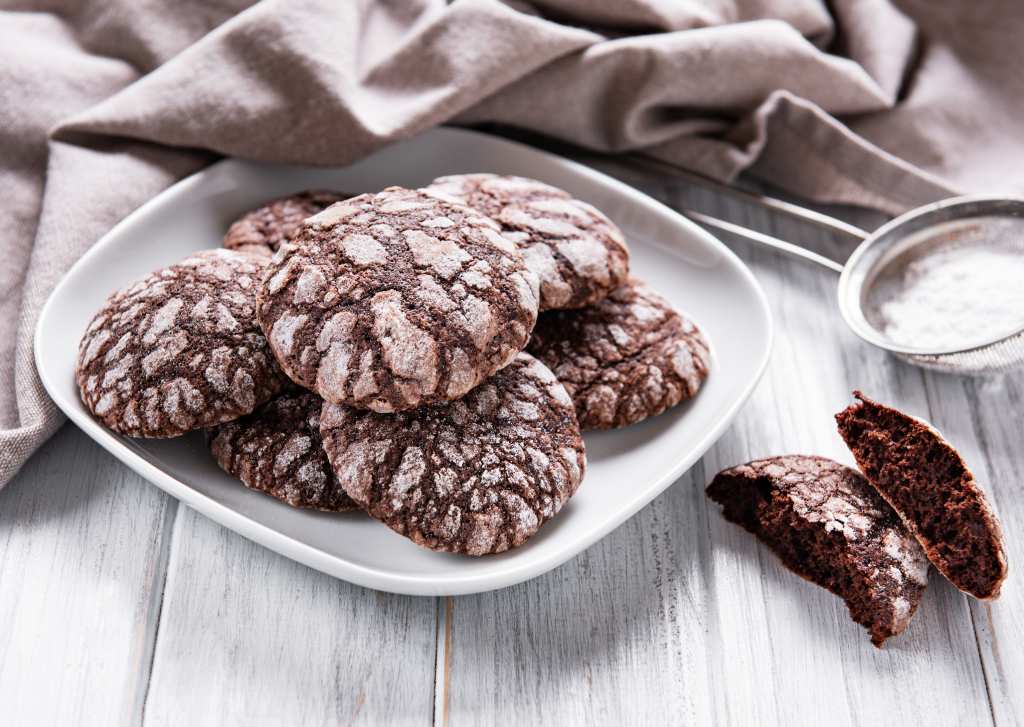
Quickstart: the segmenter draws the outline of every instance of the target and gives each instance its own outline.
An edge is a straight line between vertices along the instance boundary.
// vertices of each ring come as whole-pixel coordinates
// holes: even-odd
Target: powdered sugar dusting
[[[899,532],[894,528],[890,528],[884,531],[881,541],[885,553],[897,563],[897,570],[920,585],[927,585],[927,579],[929,564],[927,558],[917,541],[905,532]]]
[[[357,507],[340,486],[334,476],[321,445],[319,430],[321,400],[310,392],[292,391],[278,396],[262,406],[249,416],[221,425],[210,432],[209,447],[219,465],[251,488],[264,492],[293,506],[333,511],[353,510]]]
[[[1024,327],[1024,250],[1024,229],[1019,221],[993,221],[979,227],[979,220],[952,222],[918,234],[929,239],[949,237],[950,241],[935,247],[903,267],[897,279],[882,277],[869,301],[869,314],[880,319],[885,335],[894,342],[904,345],[935,350],[963,347],[990,341]]]
[[[183,299],[175,297],[170,299],[165,303],[154,313],[149,326],[145,330],[142,340],[144,344],[153,344],[159,336],[169,329],[175,322],[176,318],[184,303]]]
[[[383,412],[399,411],[461,395],[508,362],[525,345],[536,318],[538,303],[537,279],[526,268],[515,247],[502,236],[496,223],[467,207],[422,192],[396,188],[348,200],[317,221],[309,220],[270,262],[259,298],[259,315],[275,353],[285,370],[297,383],[315,390],[328,400]]]
[[[399,511],[404,505],[404,497],[410,490],[419,485],[421,479],[426,469],[426,463],[421,449],[417,447],[409,447],[404,451],[397,471],[391,480],[388,494],[391,499],[391,507]]]
[[[341,245],[347,256],[358,266],[365,266],[373,264],[382,264],[387,262],[387,253],[383,246],[371,235],[356,233],[347,235],[341,240]]]
[[[407,382],[415,382],[418,395],[429,394],[436,389],[438,378],[437,343],[431,335],[421,330],[408,319],[402,307],[401,296],[396,292],[378,293],[370,304],[374,314],[374,334],[380,342],[384,362],[394,374]]]
[[[501,235],[521,249],[528,266],[539,278],[540,310],[582,307],[599,301],[628,277],[628,252],[621,232],[606,216],[590,205],[574,199],[566,192],[534,180],[485,174],[470,174],[443,177],[434,181],[427,191],[462,201],[493,217],[501,225]]]
[[[905,629],[926,587],[928,566],[923,551],[896,514],[859,472],[823,457],[792,455],[757,460],[719,472],[708,488],[708,495],[724,506],[724,515],[757,535],[778,553],[788,568],[846,598],[853,618],[868,628],[876,646]]]
[[[250,280],[261,272],[257,257],[227,250],[199,252],[179,264],[159,270],[110,298],[82,340],[77,375],[83,401],[104,424],[115,430],[133,436],[171,436],[240,416],[278,391],[282,381],[255,319],[255,293]],[[238,281],[250,279],[248,288]]]
[[[223,244],[225,248],[263,255],[272,254],[288,241],[305,220],[344,198],[345,194],[329,191],[310,190],[272,200],[248,212],[232,224],[224,238]],[[253,280],[242,276],[237,279],[240,286],[247,289]]]
[[[285,352],[292,352],[295,345],[295,338],[296,332],[310,319],[305,315],[295,315],[283,314],[275,323],[271,331],[270,338],[276,349]]]
[[[673,309],[670,303],[641,282],[632,279],[595,305],[578,311],[554,311],[546,313],[539,320],[528,350],[551,367],[575,401],[578,419],[584,429],[604,429],[628,425],[657,414],[697,394],[711,366],[710,349],[704,336],[690,320]]]
[[[521,353],[509,366],[456,402],[392,415],[374,414],[328,403],[320,420],[324,446],[342,486],[374,516],[422,545],[438,550],[480,555],[521,545],[555,514],[579,486],[585,467],[583,445],[567,395],[554,396],[553,387],[561,388],[554,375],[532,357]],[[367,453],[372,443],[383,442],[372,467]]]
[[[470,255],[451,240],[438,238],[418,230],[406,230],[403,234],[414,259],[418,265],[432,268],[442,278],[449,279],[462,269],[463,264],[471,259]]]

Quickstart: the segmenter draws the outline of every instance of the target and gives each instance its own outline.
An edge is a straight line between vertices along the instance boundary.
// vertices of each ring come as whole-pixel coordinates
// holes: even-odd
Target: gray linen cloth
[[[937,3],[926,0],[706,0],[700,3],[675,0],[455,0],[263,0],[0,0],[0,228],[4,257],[0,272],[0,487],[63,421],[40,385],[31,350],[37,313],[54,285],[81,254],[126,214],[182,177],[223,156],[340,166],[392,141],[441,123],[502,123],[605,151],[638,151],[727,181],[744,171],[813,200],[852,203],[893,212],[958,191],[1024,192],[1024,73],[1024,10],[1013,0]]]

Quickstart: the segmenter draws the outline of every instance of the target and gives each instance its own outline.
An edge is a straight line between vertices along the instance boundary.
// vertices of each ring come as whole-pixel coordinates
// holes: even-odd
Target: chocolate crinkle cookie
[[[334,512],[354,510],[358,508],[337,481],[321,444],[319,425],[322,400],[313,393],[296,389],[290,389],[264,404],[251,414],[208,430],[209,447],[220,467],[253,489],[261,491],[294,507],[310,508]]]
[[[886,639],[904,631],[921,599],[927,583],[928,563],[923,551],[898,516],[858,472],[824,457],[793,455],[758,460],[719,472],[707,489],[708,496],[722,506],[724,517],[750,531],[771,548],[791,571],[845,599],[853,620],[868,629],[873,645],[880,647]]]
[[[709,346],[704,336],[694,323],[676,311],[668,301],[634,278],[595,305],[577,311],[549,311],[540,316],[527,350],[551,368],[572,396],[580,424],[584,430],[622,427],[658,414],[695,395],[707,376],[710,364]]]
[[[259,319],[280,364],[293,380],[332,402],[380,412],[399,411],[458,398],[511,361],[525,346],[537,317],[537,279],[526,268],[514,244],[502,236],[496,223],[467,207],[394,186],[376,194],[366,194],[341,202],[306,220],[295,235],[270,261],[259,299]]]
[[[979,599],[996,598],[1007,573],[1007,564],[1000,524],[984,493],[958,452],[929,424],[892,408],[872,401],[856,390],[858,402],[836,415],[839,431],[868,480],[897,512],[920,543],[934,566],[959,589]]]
[[[318,213],[335,203],[352,196],[344,193],[320,190],[310,190],[272,200],[248,212],[230,226],[223,240],[224,248],[243,250],[250,252],[272,254],[288,241],[305,219]]]
[[[559,511],[580,485],[585,469],[584,446],[569,397],[549,369],[528,354],[519,354],[512,363],[458,401],[388,416],[328,403],[321,414],[321,431],[325,449],[343,488],[373,517],[421,545],[434,550],[475,555],[497,553],[522,544]]]
[[[255,306],[262,265],[258,257],[224,249],[200,252],[175,265],[157,271],[110,297],[89,325],[80,343],[76,377],[84,405],[106,426],[125,435],[139,437],[173,437],[193,429],[215,425],[245,415],[278,392],[284,380],[256,321]]]
[[[540,310],[578,308],[595,303],[605,297],[627,279],[629,270],[629,253],[621,230],[602,212],[562,190],[538,181],[521,177],[480,173],[442,177],[435,180],[426,190],[461,201],[491,217],[501,225],[503,233],[520,247],[528,267],[540,277]]]

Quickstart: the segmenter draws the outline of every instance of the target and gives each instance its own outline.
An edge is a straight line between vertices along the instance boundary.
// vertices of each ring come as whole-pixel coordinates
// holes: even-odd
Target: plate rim
[[[39,315],[33,336],[33,351],[37,372],[49,397],[65,416],[89,437],[146,480],[204,516],[285,557],[360,586],[399,594],[422,596],[463,595],[485,592],[517,584],[548,572],[570,560],[612,532],[666,490],[699,460],[731,425],[763,377],[775,345],[775,323],[766,294],[750,268],[720,240],[672,208],[641,191],[602,172],[551,152],[480,131],[449,127],[436,127],[397,144],[427,135],[477,138],[542,157],[612,189],[644,207],[653,206],[667,212],[693,235],[703,239],[720,253],[748,283],[766,324],[766,344],[754,371],[729,407],[682,458],[612,514],[567,547],[553,550],[538,559],[523,561],[496,572],[439,577],[409,573],[398,574],[362,565],[320,550],[213,499],[151,463],[81,409],[67,403],[51,368],[41,364],[46,345],[45,334],[57,303],[78,268],[85,266],[127,228],[146,215],[167,196],[179,195],[228,166],[309,166],[279,164],[229,157],[216,162],[176,182],[132,211],[95,242],[64,274],[47,297]]]

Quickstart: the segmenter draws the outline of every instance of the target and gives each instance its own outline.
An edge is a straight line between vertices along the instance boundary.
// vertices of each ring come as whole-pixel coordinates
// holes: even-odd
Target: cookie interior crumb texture
[[[381,412],[401,411],[428,404],[457,399],[511,361],[526,344],[537,318],[537,277],[528,271],[514,243],[502,236],[496,223],[470,208],[394,186],[376,194],[366,194],[341,202],[306,220],[294,237],[271,259],[259,298],[259,320],[283,369],[296,382],[333,402]]]
[[[538,275],[540,283],[540,310],[578,308],[598,302],[627,280],[629,269],[629,252],[622,232],[608,217],[594,207],[553,186],[528,178],[480,173],[440,177],[427,188],[430,193],[444,195],[475,208],[497,221],[501,226],[503,233],[517,244],[523,253],[527,266]]]
[[[585,430],[623,427],[661,413],[696,394],[708,374],[710,363],[709,343],[696,325],[643,282],[633,278],[599,303],[581,310],[546,312],[540,316],[528,349],[551,368],[573,398],[581,427]]]
[[[251,414],[208,430],[208,441],[211,452],[221,468],[239,479],[248,487],[263,492],[292,506],[335,512],[349,511],[359,508],[338,483],[322,446],[319,428],[320,413],[323,401],[312,392],[291,389],[268,401]]]
[[[259,258],[239,252],[220,249],[199,252],[175,265],[157,271],[110,297],[92,320],[80,342],[76,378],[83,403],[105,426],[130,437],[169,437],[234,419],[248,413],[278,392],[285,380],[270,352],[255,315],[256,293],[263,267]]]
[[[230,226],[223,240],[224,248],[243,250],[257,253],[272,254],[293,235],[305,219],[318,213],[332,204],[352,196],[346,193],[322,190],[309,190],[272,200],[248,212]]]
[[[519,354],[512,363],[458,401],[396,414],[378,414],[333,404],[325,405],[320,419],[324,448],[344,489],[372,516],[422,546],[439,551],[477,555],[501,552],[523,544],[548,520],[556,515],[581,484],[585,469],[584,446],[569,397],[549,369],[528,354]]]
[[[983,492],[957,451],[931,426],[893,408],[876,403],[857,391],[853,393],[860,401],[836,415],[839,431],[866,477],[899,514],[920,542],[930,560],[943,575],[962,591],[981,599],[995,598],[1008,572],[1000,526]]]
[[[771,548],[791,571],[845,599],[853,620],[868,629],[873,644],[880,647],[886,639],[901,633],[907,626],[920,601],[927,584],[928,562],[921,548],[891,508],[858,472],[824,457],[793,455],[758,460],[719,472],[707,489],[708,496],[723,507],[724,517],[751,532]]]

